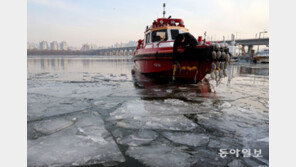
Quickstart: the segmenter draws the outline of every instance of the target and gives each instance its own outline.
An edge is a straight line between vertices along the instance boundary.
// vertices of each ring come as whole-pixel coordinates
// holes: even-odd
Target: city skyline
[[[81,1],[77,0],[73,1],[63,0],[28,0],[28,42],[53,41],[67,41],[69,46],[80,47],[86,43],[91,43],[100,46],[109,46],[120,41],[124,43],[131,41],[136,41],[143,38],[143,34],[144,28],[152,23],[152,21],[158,17],[162,17],[162,2],[153,0],[148,2],[144,1],[140,2],[132,0],[127,2],[117,1],[113,0],[102,3],[90,0]],[[180,18],[184,20],[186,26],[195,37],[207,31],[207,35],[217,40],[224,36],[229,40],[231,32],[235,34],[237,38],[251,38],[264,29],[268,31],[269,23],[269,4],[268,0],[251,0],[246,2],[241,0],[237,1],[230,0],[224,1],[215,0],[205,1],[195,1],[191,0],[179,1],[174,0],[166,2],[167,6],[166,11],[168,16]]]
[[[27,49],[30,50],[71,50],[85,50],[83,51],[99,49],[112,48],[125,47],[129,47],[133,46],[136,47],[137,43],[137,41],[129,41],[125,43],[121,42],[117,42],[111,45],[107,46],[97,46],[96,44],[90,43],[83,43],[80,47],[76,47],[70,46],[68,45],[67,41],[59,41],[61,42],[55,41],[49,41],[43,40],[39,42],[31,42],[27,41]]]

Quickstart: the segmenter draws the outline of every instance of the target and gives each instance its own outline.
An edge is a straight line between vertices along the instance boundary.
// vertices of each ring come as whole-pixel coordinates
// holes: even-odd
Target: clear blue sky
[[[172,15],[172,17],[182,18],[186,26],[194,36],[202,35],[206,30],[208,35],[216,39],[222,39],[222,36],[229,37],[231,33],[235,33],[239,38],[254,37],[257,32],[269,29],[269,0],[172,0],[168,1],[150,0],[63,0],[28,0],[27,13],[28,17],[28,42],[38,42],[42,40],[52,41],[55,40],[60,41],[64,40],[73,46],[79,47],[84,43],[91,43],[99,45],[110,45],[116,42],[126,42],[130,40],[137,40],[143,37],[143,32],[146,26],[151,24],[156,18],[162,16],[162,2],[166,3],[167,16]]]

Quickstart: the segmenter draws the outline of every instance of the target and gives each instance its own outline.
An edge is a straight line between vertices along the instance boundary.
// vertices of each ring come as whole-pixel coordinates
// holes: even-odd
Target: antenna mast
[[[165,6],[166,6],[164,2],[163,5],[163,18],[165,18],[165,12],[166,14],[165,10]]]

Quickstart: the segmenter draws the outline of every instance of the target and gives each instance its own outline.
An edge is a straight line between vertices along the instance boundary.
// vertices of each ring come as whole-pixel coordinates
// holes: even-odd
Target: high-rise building
[[[98,49],[97,45],[93,44],[90,44],[90,50],[94,50]]]
[[[58,42],[56,41],[52,41],[50,44],[50,50],[58,50]]]
[[[116,44],[114,44],[114,47],[117,48],[123,47],[123,43],[122,42],[118,43],[116,41]]]
[[[48,45],[47,41],[41,41],[39,44],[40,50],[47,50],[48,49]]]
[[[29,50],[38,49],[39,47],[39,45],[35,43],[31,42],[27,42],[27,49]]]
[[[129,42],[125,44],[125,47],[137,46],[137,41],[129,41]]]
[[[87,51],[91,49],[91,46],[88,44],[84,44],[81,49],[83,51]]]
[[[68,49],[67,44],[65,41],[62,41],[60,45],[60,49],[63,50],[67,50]]]

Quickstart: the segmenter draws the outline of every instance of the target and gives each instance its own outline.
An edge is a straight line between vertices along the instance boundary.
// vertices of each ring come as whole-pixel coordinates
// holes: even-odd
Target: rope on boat
[[[174,64],[173,71],[173,73],[172,80],[175,81],[175,77],[176,69],[176,64]]]
[[[198,73],[198,69],[197,68],[196,73],[194,79],[194,83],[197,83],[197,78],[196,78]]]

